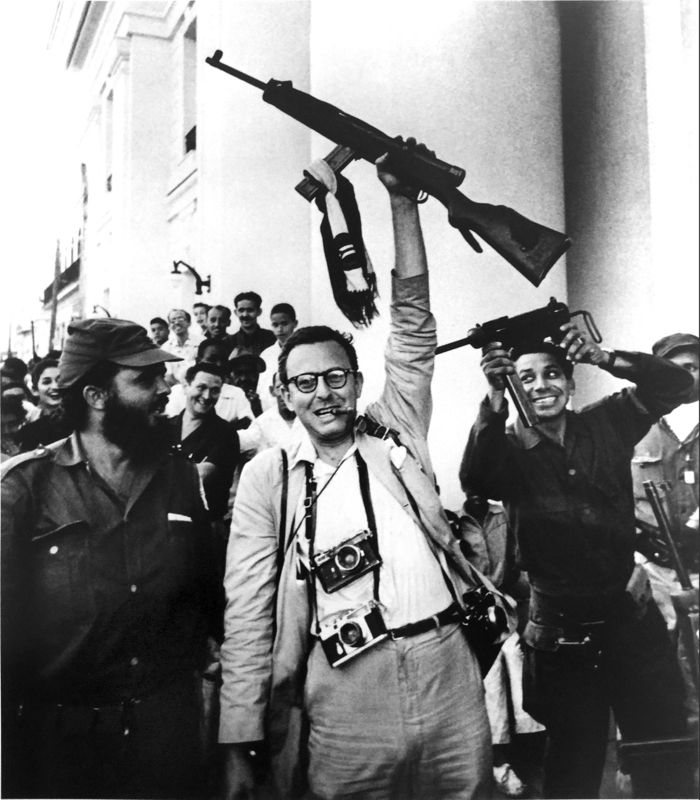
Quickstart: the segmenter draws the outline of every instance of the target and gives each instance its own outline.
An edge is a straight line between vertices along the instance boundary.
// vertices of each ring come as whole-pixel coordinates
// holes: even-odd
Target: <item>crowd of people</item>
[[[645,756],[619,762],[635,797],[695,797],[698,787],[691,740],[697,736],[697,674],[681,668],[677,643],[680,586],[675,565],[640,540],[655,528],[640,487],[649,478],[663,484],[668,512],[689,570],[697,574],[698,480],[698,336],[674,333],[655,343],[652,354],[603,349],[569,321],[557,341],[524,341],[512,351],[495,342],[485,348],[481,364],[487,390],[466,440],[459,476],[466,500],[457,513],[443,509],[427,444],[436,340],[426,256],[415,196],[380,158],[377,176],[389,194],[396,258],[391,276],[391,323],[381,395],[360,406],[364,380],[351,337],[324,325],[300,326],[290,303],[271,306],[268,329],[261,326],[262,298],[251,290],[234,296],[235,334],[229,307],[199,303],[150,320],[148,331],[134,322],[109,318],[74,320],[61,350],[29,365],[10,357],[2,364],[2,797],[107,798],[374,798],[462,800],[528,793],[513,757],[516,738],[534,734],[545,739],[542,792],[549,798],[598,797],[612,711],[622,742],[638,744]],[[578,365],[602,370],[626,383],[620,391],[576,413],[569,408]],[[537,425],[509,424],[508,379],[520,381],[537,414]],[[336,185],[327,164],[315,162],[308,170],[331,193]],[[684,608],[697,611],[697,591],[691,590]]]

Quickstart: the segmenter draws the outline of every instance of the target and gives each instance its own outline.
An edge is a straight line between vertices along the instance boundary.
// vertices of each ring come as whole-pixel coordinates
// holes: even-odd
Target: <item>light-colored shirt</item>
[[[258,390],[260,395],[263,411],[276,407],[276,398],[270,394],[269,387],[271,386],[274,374],[278,371],[278,361],[281,350],[279,343],[275,343],[262,352],[260,356],[265,363],[266,367],[265,371],[260,374],[258,385]]]
[[[173,376],[178,383],[183,383],[187,369],[195,363],[197,353],[198,345],[194,338],[189,333],[183,344],[179,344],[175,336],[172,334],[163,346],[164,350],[184,360],[176,362],[166,362],[166,373]]]
[[[699,401],[680,405],[671,412],[665,416],[665,420],[682,443],[698,424],[699,414]]]
[[[431,549],[425,535],[388,490],[369,472],[370,495],[376,523],[379,554],[383,562],[380,568],[379,593],[382,615],[388,628],[393,628],[421,620],[441,612],[453,602],[437,557]],[[319,459],[305,430],[295,462],[303,459],[312,463],[317,485],[316,522],[314,548],[316,554],[333,548],[369,527],[361,494],[354,444],[350,447],[338,469]],[[374,574],[372,570],[334,593],[327,594],[317,579],[316,586],[318,617],[322,627],[331,623],[338,616],[363,605],[373,598]],[[304,526],[303,492],[295,512],[295,525]],[[303,532],[298,539],[301,545],[301,556],[308,568],[308,543]],[[315,619],[311,631],[315,633]]]
[[[230,384],[222,384],[221,393],[215,407],[215,411],[218,416],[229,422],[238,420],[246,417],[253,420],[254,416],[248,400],[243,390]],[[170,417],[176,416],[185,408],[186,400],[183,384],[175,384],[171,389],[165,414]]]
[[[296,418],[290,422],[286,421],[280,414],[276,404],[254,419],[248,429],[239,431],[240,450],[242,455],[249,458],[261,451],[275,445],[288,449],[294,440],[294,436],[299,434],[301,430],[301,425]]]

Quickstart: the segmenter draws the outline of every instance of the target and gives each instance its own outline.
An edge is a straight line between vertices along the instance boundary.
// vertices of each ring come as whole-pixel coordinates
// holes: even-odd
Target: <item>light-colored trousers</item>
[[[309,751],[309,783],[312,797],[321,800],[344,798],[368,800],[465,800],[491,797],[491,745],[480,670],[460,627],[454,624],[410,638],[383,642],[361,654],[356,659],[334,669],[330,667],[318,642],[310,655],[304,701],[310,722]]]

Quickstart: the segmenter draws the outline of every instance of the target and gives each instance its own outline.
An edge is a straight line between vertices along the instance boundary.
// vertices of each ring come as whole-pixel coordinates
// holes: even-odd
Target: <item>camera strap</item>
[[[368,527],[372,536],[377,555],[381,557],[379,546],[375,517],[371,499],[368,469],[366,463],[360,454],[356,449],[355,457],[358,473],[360,489]],[[373,587],[373,592],[375,601],[379,602],[379,591],[380,567],[378,566],[372,571],[374,580]]]
[[[320,496],[335,476],[343,462],[339,464],[323,486],[320,492],[317,492],[317,484],[313,471],[313,465],[309,462],[305,462],[305,480],[304,515],[305,533],[308,544],[308,556],[309,564],[313,566],[315,554],[316,506]],[[364,460],[356,449],[355,456],[358,473],[359,486],[368,526],[378,555],[379,551],[375,517],[371,500],[368,470]],[[318,610],[315,569],[310,568],[307,575],[310,592],[312,611],[317,636],[321,633],[318,615]],[[375,601],[379,602],[379,566],[373,572],[373,596]]]

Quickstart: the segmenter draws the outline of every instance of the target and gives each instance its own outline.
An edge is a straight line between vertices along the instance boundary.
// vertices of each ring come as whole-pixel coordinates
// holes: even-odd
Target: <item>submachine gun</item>
[[[564,335],[559,327],[577,316],[582,316],[593,341],[600,343],[602,338],[593,318],[588,311],[582,310],[571,312],[567,305],[552,297],[546,306],[512,317],[505,316],[480,324],[469,330],[466,337],[437,347],[435,355],[468,345],[476,349],[482,349],[494,342],[499,342],[506,348],[516,348],[530,342],[539,342],[548,337],[556,344],[560,342]],[[508,375],[505,379],[506,386],[525,427],[531,427],[538,423],[537,414],[525,391],[520,378],[516,375]]]
[[[566,235],[535,223],[508,207],[474,202],[456,189],[466,177],[464,169],[442,161],[428,153],[417,150],[331,105],[293,87],[291,82],[272,79],[265,83],[222,62],[222,50],[216,50],[212,56],[205,59],[206,63],[263,91],[263,100],[338,144],[324,159],[337,174],[354,159],[363,158],[373,163],[381,156],[388,152],[391,170],[416,190],[411,196],[420,203],[432,195],[447,208],[449,223],[459,231],[474,250],[480,253],[482,249],[473,232],[479,236],[534,285],[538,286],[551,268],[572,243]],[[305,178],[294,188],[310,202],[321,188],[313,179]]]

